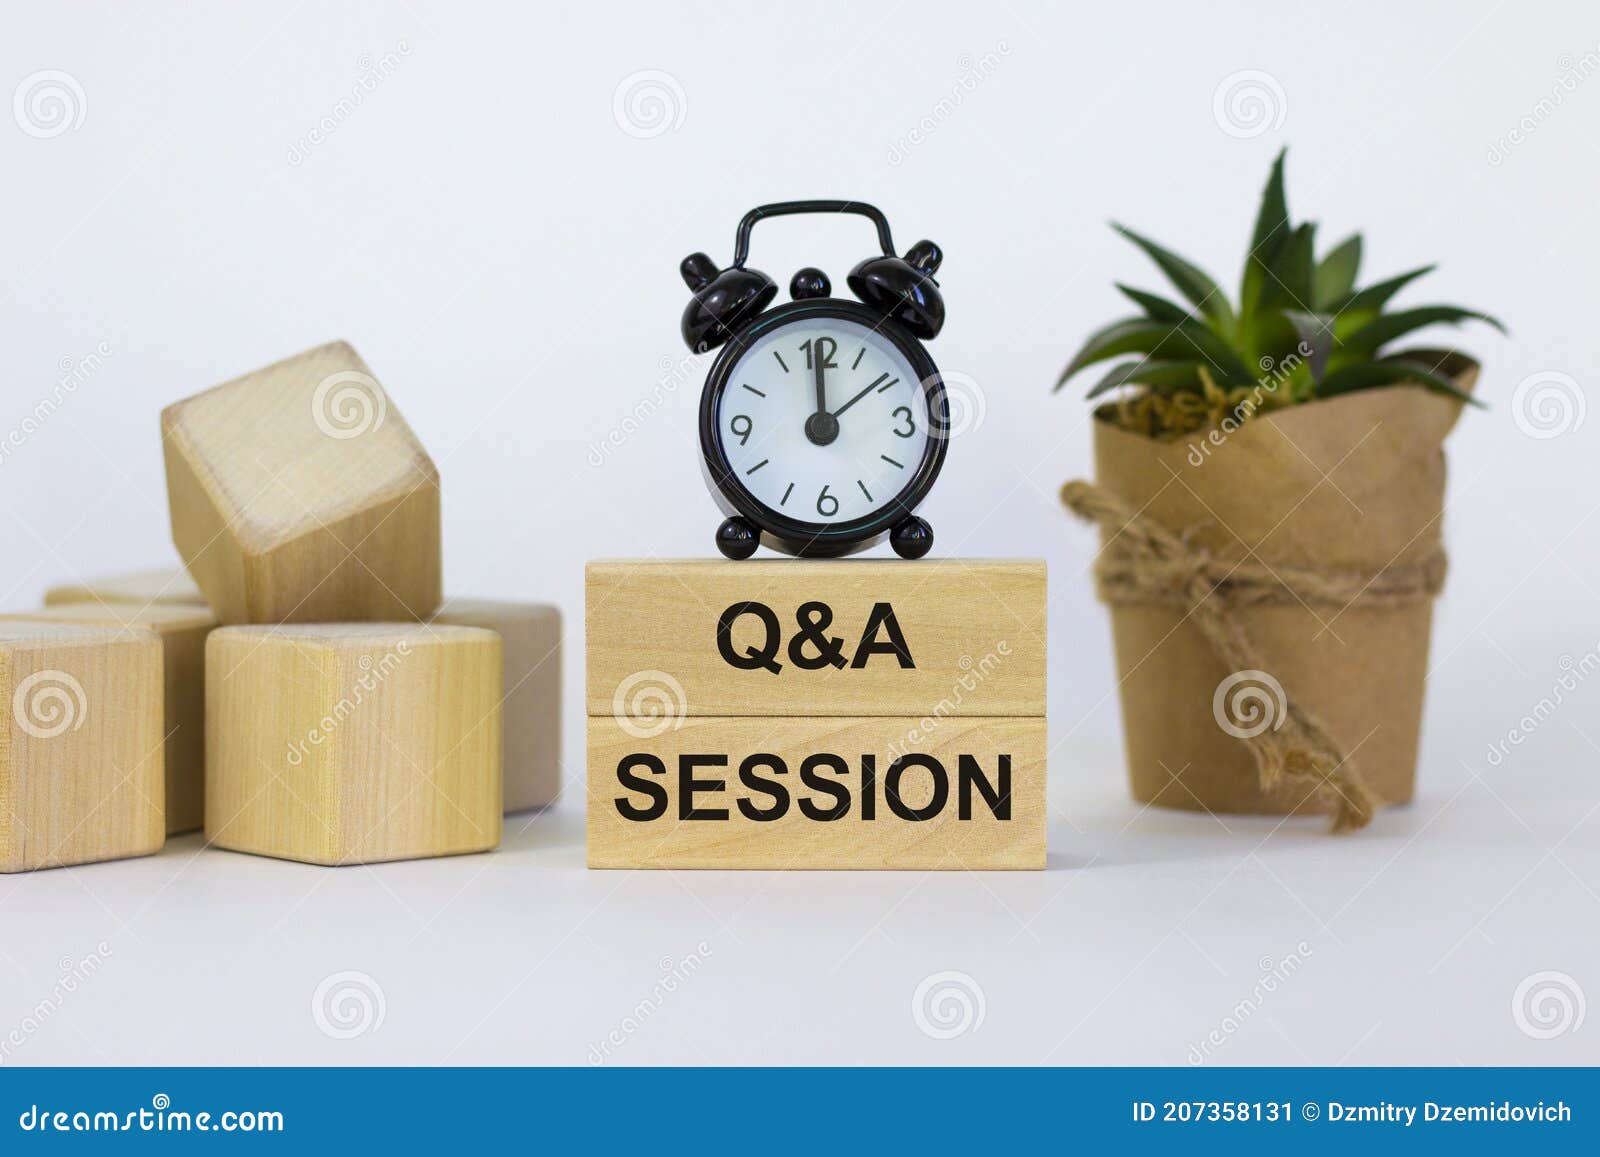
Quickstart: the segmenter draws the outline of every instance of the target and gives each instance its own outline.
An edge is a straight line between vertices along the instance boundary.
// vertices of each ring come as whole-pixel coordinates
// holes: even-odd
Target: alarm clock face
[[[861,317],[851,302],[795,303],[758,322],[729,349],[708,383],[708,408],[701,420],[714,421],[715,437],[707,446],[707,458],[717,484],[743,515],[786,537],[871,534],[908,514],[932,482],[944,450],[944,393],[931,361],[913,339],[892,330],[881,318]]]

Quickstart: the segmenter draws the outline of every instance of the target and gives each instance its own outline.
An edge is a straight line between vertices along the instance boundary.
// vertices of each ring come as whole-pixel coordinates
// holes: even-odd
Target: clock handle
[[[883,255],[889,257],[895,256],[889,223],[881,211],[868,203],[846,200],[823,199],[782,202],[758,206],[747,213],[738,226],[733,262],[734,267],[743,268],[748,256],[750,235],[756,222],[766,218],[799,214],[824,213],[849,213],[866,217],[873,222]]]

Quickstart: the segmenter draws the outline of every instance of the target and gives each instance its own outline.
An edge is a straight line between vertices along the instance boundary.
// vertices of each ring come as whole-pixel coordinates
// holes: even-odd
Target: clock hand
[[[836,419],[827,409],[825,378],[825,369],[837,367],[832,358],[838,344],[831,338],[823,336],[814,340],[810,347],[810,354],[815,373],[817,410],[807,418],[804,429],[806,437],[815,445],[824,446],[831,444],[838,436],[839,427]]]
[[[884,373],[851,398],[836,410],[832,411],[832,415],[836,418],[864,397],[878,388],[888,377],[888,373]]]

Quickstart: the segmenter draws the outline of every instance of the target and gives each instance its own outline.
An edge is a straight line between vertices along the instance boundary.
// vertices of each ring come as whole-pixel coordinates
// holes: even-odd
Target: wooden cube
[[[1045,867],[1047,721],[1041,717],[949,717],[923,727],[921,721],[885,718],[747,716],[738,718],[690,717],[655,736],[644,734],[625,718],[592,717],[588,720],[589,770],[588,864],[591,868],[1004,870]]]
[[[437,468],[352,347],[340,341],[298,355],[170,406],[161,415],[174,541],[195,580],[223,624],[426,619],[440,604],[440,503]]]
[[[310,624],[220,628],[207,642],[206,834],[219,847],[320,864],[347,864],[490,850],[501,838],[502,644],[491,631],[465,627],[415,624]]]
[[[217,624],[211,612],[203,606],[126,602],[84,602],[60,604],[40,610],[3,616],[5,620],[78,624],[133,632],[153,631],[163,644],[165,808],[167,835],[197,830],[203,825],[205,639]]]
[[[162,645],[153,633],[46,623],[0,622],[0,770],[0,872],[14,872],[142,855],[160,850],[164,839]]]
[[[946,559],[926,562],[843,560],[601,562],[587,571],[588,863],[598,868],[726,868],[1041,869],[1046,855],[1046,582],[1042,562]]]
[[[494,630],[502,638],[504,653],[504,808],[509,814],[553,803],[561,792],[561,614],[554,605],[473,599],[449,599],[435,616],[433,622]]]
[[[72,583],[60,584],[47,589],[43,600],[46,606],[90,602],[176,605],[206,607],[206,599],[186,571],[168,569],[125,573]]]
[[[668,672],[682,689],[686,714],[916,716],[957,695],[964,714],[997,716],[1045,714],[1045,565],[1039,561],[941,559],[921,562],[787,559],[755,561],[671,560],[593,562],[586,568],[587,710],[589,715],[611,715],[618,691],[645,666]],[[816,640],[825,640],[829,654],[824,658]],[[905,660],[893,650],[903,643]]]

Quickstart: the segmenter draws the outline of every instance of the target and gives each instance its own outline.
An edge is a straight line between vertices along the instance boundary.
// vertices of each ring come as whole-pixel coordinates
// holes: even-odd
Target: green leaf
[[[1349,366],[1331,374],[1316,388],[1316,397],[1331,397],[1362,390],[1408,382],[1421,385],[1431,391],[1445,394],[1483,409],[1483,404],[1461,389],[1451,380],[1423,362],[1402,358]]]
[[[1134,288],[1119,282],[1115,285],[1118,290],[1143,309],[1149,319],[1173,324],[1190,320],[1190,313],[1182,307],[1158,295]]]
[[[1328,253],[1317,266],[1314,281],[1314,305],[1319,309],[1326,309],[1350,295],[1358,275],[1362,253],[1362,237],[1356,233]]]
[[[1286,150],[1281,150],[1275,160],[1261,200],[1241,281],[1241,318],[1248,321],[1260,300],[1266,276],[1278,249],[1286,242],[1292,232],[1284,188],[1284,167]]]
[[[1311,308],[1314,291],[1315,261],[1314,257],[1315,223],[1304,223],[1294,230],[1289,239],[1277,252],[1261,299],[1263,304],[1280,304],[1293,308],[1306,310]]]
[[[1374,284],[1349,295],[1334,308],[1334,313],[1344,313],[1379,312],[1397,292],[1412,281],[1434,270],[1437,266],[1430,264]]]
[[[1085,366],[1123,354],[1136,353],[1162,359],[1182,358],[1207,362],[1220,380],[1248,383],[1254,379],[1234,352],[1206,326],[1194,321],[1174,325],[1141,318],[1131,318],[1110,325],[1092,335],[1062,373],[1056,385],[1057,390]]]
[[[1233,325],[1233,314],[1226,297],[1209,275],[1187,261],[1152,241],[1113,221],[1113,229],[1142,249],[1157,265],[1180,292],[1203,313],[1212,319],[1221,332],[1231,332]]]
[[[1498,320],[1487,314],[1454,306],[1425,306],[1378,316],[1343,339],[1344,353],[1373,355],[1384,344],[1406,334],[1433,324],[1459,324],[1464,321],[1475,320],[1486,322],[1504,333],[1505,328]]]
[[[1085,397],[1091,399],[1123,385],[1136,384],[1154,388],[1198,387],[1200,383],[1199,361],[1165,361],[1144,359],[1137,362],[1128,362],[1117,365],[1101,378]]]

